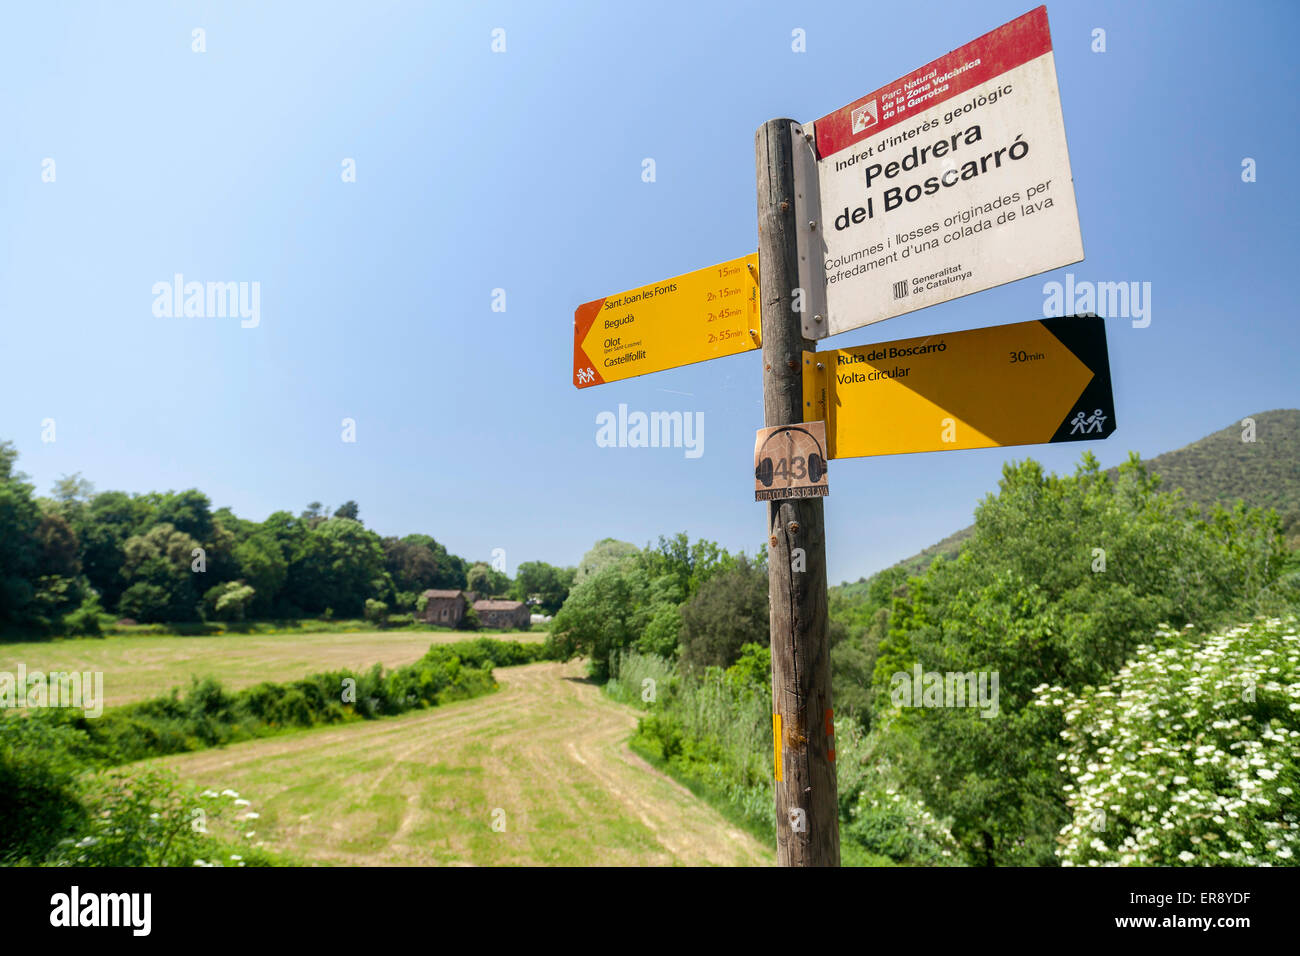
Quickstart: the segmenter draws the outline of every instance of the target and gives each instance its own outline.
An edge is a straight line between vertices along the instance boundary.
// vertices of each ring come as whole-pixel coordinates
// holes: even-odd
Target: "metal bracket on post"
[[[791,124],[794,181],[795,185],[796,239],[800,287],[803,291],[801,321],[804,339],[822,339],[828,334],[826,278],[825,271],[825,244],[822,238],[823,223],[819,222],[821,211],[817,162],[813,147],[814,127]]]

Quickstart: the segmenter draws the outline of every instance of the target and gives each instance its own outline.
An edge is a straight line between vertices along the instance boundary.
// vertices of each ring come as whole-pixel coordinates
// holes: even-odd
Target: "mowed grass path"
[[[105,704],[110,707],[167,693],[174,687],[189,688],[191,677],[215,677],[230,691],[265,681],[288,682],[314,673],[344,668],[367,669],[377,662],[391,669],[420,659],[433,643],[450,643],[484,636],[506,640],[541,641],[547,635],[542,631],[497,633],[491,632],[394,631],[390,632],[255,634],[249,635],[183,636],[138,635],[0,645],[0,670],[15,673],[21,661],[28,671],[103,671]]]
[[[612,701],[583,678],[582,664],[546,662],[494,671],[502,687],[496,694],[395,718],[301,732],[149,762],[175,771],[192,784],[219,790],[234,788],[260,814],[255,831],[270,849],[308,863],[354,865],[769,865],[775,854],[628,750],[625,743],[636,723],[636,711]],[[504,810],[505,831],[493,831],[493,810]]]

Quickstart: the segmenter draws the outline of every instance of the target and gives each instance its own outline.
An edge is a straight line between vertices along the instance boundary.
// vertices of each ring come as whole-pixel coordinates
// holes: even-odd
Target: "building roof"
[[[459,597],[463,597],[463,592],[459,590],[433,589],[428,589],[423,592],[421,596],[432,599],[450,599]]]
[[[484,599],[475,602],[473,606],[475,611],[516,611],[526,607],[521,602],[509,600],[496,600]]]

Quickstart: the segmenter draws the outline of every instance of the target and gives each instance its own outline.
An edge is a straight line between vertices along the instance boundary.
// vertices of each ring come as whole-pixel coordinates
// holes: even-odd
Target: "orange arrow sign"
[[[759,348],[762,344],[757,297],[758,255],[752,254],[687,274],[583,304],[575,310],[573,382],[578,389]]]

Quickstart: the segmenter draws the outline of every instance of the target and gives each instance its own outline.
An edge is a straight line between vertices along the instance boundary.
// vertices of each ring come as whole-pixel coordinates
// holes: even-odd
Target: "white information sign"
[[[820,222],[827,287],[827,316],[823,336],[848,330],[1082,260],[1083,250],[1045,6],[1023,16],[814,123],[820,190]]]

